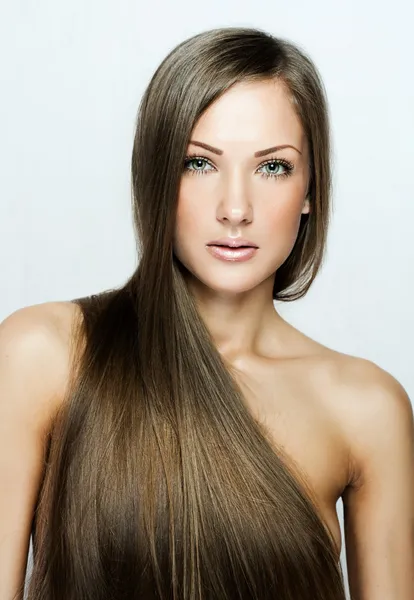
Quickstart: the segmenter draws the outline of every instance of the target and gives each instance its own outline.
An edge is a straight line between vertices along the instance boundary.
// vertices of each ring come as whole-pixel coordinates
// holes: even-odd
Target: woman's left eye
[[[280,178],[284,177],[288,177],[291,173],[294,167],[293,163],[284,159],[270,159],[263,164],[260,168],[271,166],[275,168],[275,171],[268,172],[266,173],[262,173],[262,176],[267,177],[265,178],[272,177]],[[280,170],[282,167],[282,171]]]
[[[270,172],[262,172],[261,176],[267,178],[271,177],[278,178],[286,177],[290,175],[294,167],[294,166],[291,162],[284,159],[278,159],[274,158],[268,160],[259,167],[261,169],[270,166],[275,170]],[[214,169],[207,169],[209,170],[202,169],[203,165],[208,165],[212,167],[212,164],[205,158],[197,156],[186,156],[184,163],[184,170],[192,174],[202,175]],[[189,168],[194,163],[198,163],[198,168]]]

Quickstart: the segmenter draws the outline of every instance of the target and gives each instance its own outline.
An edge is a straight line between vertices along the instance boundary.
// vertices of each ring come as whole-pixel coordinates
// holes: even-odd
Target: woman
[[[28,589],[28,600],[180,599],[335,600],[346,598],[339,558],[341,543],[335,503],[342,494],[346,510],[351,591],[359,598],[374,599],[379,589],[400,600],[411,598],[413,498],[412,421],[411,404],[399,383],[372,363],[332,351],[299,332],[277,313],[272,300],[290,301],[304,296],[317,274],[324,255],[330,206],[329,124],[323,85],[311,60],[294,45],[257,29],[227,28],[201,32],[177,46],[160,65],[145,92],[139,110],[132,160],[134,213],[140,262],[124,286],[72,302],[48,303],[19,310],[3,322],[0,343],[8,361],[3,386],[10,400],[2,410],[8,429],[7,447],[13,454],[2,468],[11,481],[12,494],[3,494],[1,531],[8,540],[3,547],[3,598],[21,587],[30,531],[33,535],[34,564]],[[376,476],[385,451],[399,462],[381,466],[388,487],[393,483],[394,501]],[[386,421],[390,431],[383,451],[375,447]],[[404,557],[397,561],[391,550],[404,550]]]

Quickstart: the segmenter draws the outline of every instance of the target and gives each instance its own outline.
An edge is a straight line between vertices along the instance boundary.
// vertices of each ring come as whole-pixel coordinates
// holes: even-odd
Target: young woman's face
[[[289,255],[297,238],[301,214],[308,213],[310,208],[306,195],[310,172],[307,140],[299,119],[293,108],[282,83],[277,81],[237,84],[209,107],[196,124],[190,141],[208,144],[211,150],[190,142],[182,175],[179,193],[174,242],[174,254],[198,282],[220,293],[238,293],[247,291],[272,277]],[[240,237],[258,246],[248,260],[240,261],[217,258],[214,247],[207,246],[218,239]],[[259,156],[254,154],[276,146],[287,146]]]

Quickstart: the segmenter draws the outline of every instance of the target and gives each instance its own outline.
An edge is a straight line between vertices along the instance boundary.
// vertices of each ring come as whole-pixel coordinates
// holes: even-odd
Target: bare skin
[[[335,379],[341,363],[345,364],[347,357],[324,346],[309,338],[285,322],[285,351],[282,355],[277,353],[277,344],[273,355],[240,359],[232,363],[241,371],[238,379],[252,415],[265,425],[271,435],[276,453],[280,447],[305,476],[313,491],[319,504],[320,516],[333,535],[339,560],[341,549],[341,532],[335,505],[352,478],[352,468],[345,425],[341,423],[340,407],[335,386]]]

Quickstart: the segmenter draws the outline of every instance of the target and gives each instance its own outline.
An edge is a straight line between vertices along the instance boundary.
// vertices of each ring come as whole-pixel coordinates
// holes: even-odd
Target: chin
[[[187,283],[200,291],[204,288],[218,294],[230,296],[249,292],[270,279],[273,280],[276,269],[272,264],[269,269],[262,269],[252,261],[248,261],[236,264],[228,264],[224,261],[218,261],[206,264],[200,260],[195,259],[196,267],[193,266],[192,261],[184,262],[176,256],[180,268]]]
[[[233,296],[249,292],[253,290],[263,283],[263,279],[257,277],[257,273],[236,273],[232,276],[217,274],[217,277],[212,276],[211,271],[208,275],[202,276],[204,274],[192,272],[189,277],[189,283],[197,289],[201,291],[205,290],[219,295],[228,296]]]

